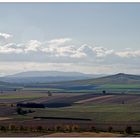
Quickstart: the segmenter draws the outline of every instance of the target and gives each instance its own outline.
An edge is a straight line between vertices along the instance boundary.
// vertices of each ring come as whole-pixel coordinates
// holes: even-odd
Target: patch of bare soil
[[[84,103],[97,100],[101,100],[115,96],[113,95],[107,95],[105,96],[100,96],[87,99],[81,100],[74,103]]]

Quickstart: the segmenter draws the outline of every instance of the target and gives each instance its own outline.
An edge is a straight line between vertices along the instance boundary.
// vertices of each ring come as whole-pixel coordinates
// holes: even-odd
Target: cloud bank
[[[93,45],[84,44],[80,45],[75,43],[74,42],[71,38],[60,38],[49,40],[44,41],[42,42],[38,40],[30,40],[27,42],[22,43],[18,44],[11,41],[9,43],[9,38],[12,38],[12,35],[5,33],[0,33],[0,61],[3,62],[31,62],[48,63],[67,64],[73,64],[81,66],[90,67],[100,67],[100,68],[104,66],[104,70],[105,68],[106,67],[121,66],[123,65],[128,68],[135,68],[136,65],[139,65],[140,55],[140,50],[134,50],[131,48],[124,48],[123,50],[119,51],[113,49],[109,49],[105,47]]]

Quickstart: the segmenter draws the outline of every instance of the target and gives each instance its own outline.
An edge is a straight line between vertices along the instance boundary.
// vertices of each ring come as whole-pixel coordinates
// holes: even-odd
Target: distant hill
[[[4,85],[7,85],[4,87],[13,87],[12,84],[14,84],[20,87],[20,86],[24,88],[25,89],[32,89],[37,90],[35,89],[40,89],[42,90],[43,88],[48,90],[53,89],[51,90],[56,90],[65,92],[70,91],[92,91],[101,92],[102,90],[106,90],[110,92],[115,92],[113,91],[120,92],[125,92],[125,93],[129,91],[134,93],[135,92],[140,93],[140,75],[136,75],[128,74],[121,73],[113,75],[99,77],[97,78],[96,76],[92,75],[85,74],[79,73],[70,73],[64,72],[63,76],[62,75],[63,72],[47,72],[49,73],[43,72],[44,73],[38,72],[27,72],[23,73],[20,73],[18,74],[5,77],[1,77],[0,81],[6,81],[11,83],[11,85],[7,86],[9,83],[7,83],[3,82]],[[39,77],[31,77],[33,76],[41,76]]]
[[[104,84],[140,84],[140,75],[135,75],[120,73],[117,74],[108,76],[106,76],[98,78],[91,79],[85,80],[72,81],[75,83],[84,84],[93,84],[97,85]]]
[[[87,74],[76,72],[70,72],[54,71],[26,71],[28,72],[23,72],[12,75],[4,76],[6,77],[1,77],[1,80],[6,82],[15,83],[46,83],[59,82],[66,81],[81,80],[95,78],[103,76],[104,75],[97,75]]]
[[[90,74],[86,74],[78,72],[70,72],[56,71],[26,71],[28,72],[23,72],[11,75],[5,76],[8,77],[54,77],[59,76],[63,77],[68,76],[88,76],[89,77],[94,75]]]
[[[130,86],[127,85],[131,85],[139,85],[139,86],[136,86],[139,88],[140,87],[140,77],[139,75],[134,75],[119,73],[119,74],[107,76],[102,77],[98,78],[95,78],[83,80],[79,80],[64,82],[59,82],[46,85],[50,88],[57,88],[66,89],[71,90],[69,89],[78,90],[90,90],[94,89],[92,90],[99,88],[97,89],[101,88],[100,89],[104,87],[105,89],[106,85],[113,85],[117,86],[115,85],[123,86],[124,89],[126,86],[126,84],[128,89]],[[134,86],[132,87],[135,88]]]

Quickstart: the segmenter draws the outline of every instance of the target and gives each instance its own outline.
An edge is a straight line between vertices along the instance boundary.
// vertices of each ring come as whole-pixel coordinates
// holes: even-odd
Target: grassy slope
[[[89,104],[86,104],[82,105],[75,105],[70,107],[51,109],[47,109],[49,108],[43,109],[36,109],[36,112],[28,115],[31,116],[38,116],[55,117],[65,117],[82,118],[87,118],[92,119],[97,122],[113,121],[117,122],[118,121],[140,121],[140,104],[122,105],[117,105],[119,104],[114,105],[110,104],[106,105],[105,104],[99,105]]]
[[[125,91],[128,89],[129,90],[135,91],[135,92],[139,90],[140,92],[140,76],[135,75],[121,74],[115,74],[117,75],[113,75],[99,78],[94,79],[82,80],[62,82],[51,83],[47,84],[48,83],[41,83],[36,86],[37,85],[31,85],[35,88],[33,89],[40,89],[35,87],[39,86],[43,88],[50,88],[50,90],[55,91],[72,91],[74,92],[79,91],[88,92],[97,90],[97,92],[105,89],[111,91],[117,91],[121,92],[122,89],[123,93]]]

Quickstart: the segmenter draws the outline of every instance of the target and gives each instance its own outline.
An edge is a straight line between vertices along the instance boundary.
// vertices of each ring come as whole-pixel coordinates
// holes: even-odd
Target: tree
[[[113,131],[113,127],[111,125],[108,129],[108,132],[112,132]]]
[[[122,104],[124,104],[124,100],[123,99]]]
[[[72,127],[72,131],[75,131],[73,132],[78,131],[80,130],[78,125],[73,125]]]
[[[25,131],[26,129],[21,125],[19,129],[21,132]]]
[[[125,130],[126,133],[128,134],[132,134],[133,133],[132,128],[131,126],[127,126]]]
[[[8,129],[4,126],[0,126],[0,130],[2,131],[6,131]]]
[[[18,107],[16,111],[17,111],[17,113],[21,115],[22,113],[23,115],[23,111],[21,107]]]
[[[61,126],[55,126],[55,130],[56,132],[61,131]]]
[[[48,96],[52,96],[52,94],[49,90],[48,92]]]
[[[101,92],[104,94],[106,94],[106,91],[104,90]]]
[[[14,125],[9,125],[9,130],[13,131],[17,130],[16,126]]]
[[[37,132],[38,131],[40,132],[44,130],[42,126],[38,126],[37,128]]]
[[[95,126],[92,126],[91,129],[91,131],[95,132],[96,130]]]

